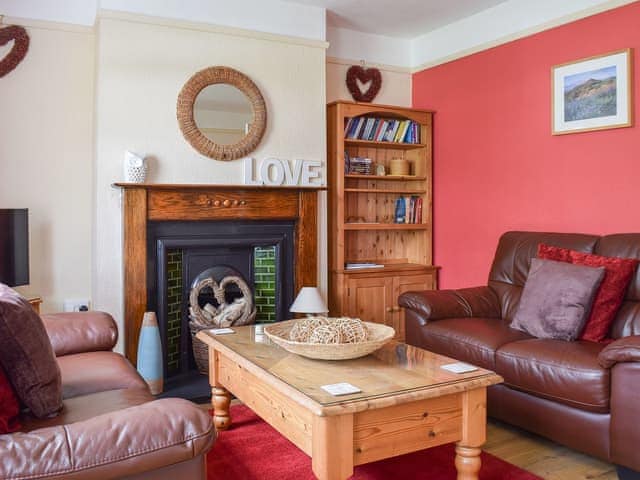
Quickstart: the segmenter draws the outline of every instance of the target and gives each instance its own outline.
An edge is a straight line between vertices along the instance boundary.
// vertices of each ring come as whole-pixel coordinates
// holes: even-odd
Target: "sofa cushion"
[[[610,384],[610,371],[598,365],[598,355],[605,345],[598,343],[582,341],[571,342],[549,339],[530,339],[509,343],[501,346],[496,353],[496,366],[495,371],[503,377],[506,385],[536,396],[565,404],[582,410],[605,413],[609,411]]]
[[[614,319],[621,305],[638,263],[638,260],[589,254],[572,250],[541,244],[538,250],[538,257],[553,260],[594,267],[605,267],[605,275],[593,301],[592,309],[585,326],[579,338],[585,340],[600,342],[604,340]]]
[[[143,404],[154,400],[153,395],[146,389],[128,388],[124,389],[108,390],[75,397],[63,400],[63,408],[58,416],[45,419],[37,419],[27,413],[21,415],[22,426],[21,431],[26,432],[48,427],[67,425],[88,420],[105,413],[114,412],[130,407]]]
[[[553,338],[571,341],[578,337],[584,326],[589,314],[594,297],[605,273],[604,267],[595,268],[548,260],[532,258],[528,278],[523,291],[518,310],[510,327],[524,331],[538,338]]]
[[[16,431],[20,428],[20,423],[18,419],[19,410],[19,402],[17,397],[2,368],[0,368],[0,434],[10,433]]]
[[[8,286],[0,284],[0,364],[4,369],[21,402],[29,408],[35,416],[42,418],[56,413],[62,407],[62,392],[60,371],[54,355],[52,347],[42,321],[27,301]]]
[[[129,388],[138,388],[147,390],[148,386],[132,365],[120,354],[115,352],[97,351],[57,357],[62,375],[62,386],[64,399],[110,390]]]
[[[532,338],[525,333],[509,328],[502,320],[490,318],[475,317],[473,318],[451,318],[428,322],[421,330],[421,338],[416,342],[413,338],[412,343],[422,348],[491,370],[495,370],[495,351],[503,344],[517,340]]]

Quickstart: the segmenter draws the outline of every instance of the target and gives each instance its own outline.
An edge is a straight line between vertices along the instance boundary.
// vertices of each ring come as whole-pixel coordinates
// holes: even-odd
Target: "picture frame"
[[[557,135],[616,128],[629,127],[633,125],[632,91],[632,49],[628,48],[554,66],[551,70],[552,101],[552,134]]]

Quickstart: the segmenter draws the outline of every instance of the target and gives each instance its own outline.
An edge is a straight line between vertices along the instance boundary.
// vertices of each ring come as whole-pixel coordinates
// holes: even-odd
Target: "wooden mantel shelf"
[[[267,190],[308,191],[320,191],[327,190],[327,186],[312,186],[290,185],[258,185],[236,184],[186,184],[138,183],[116,182],[111,185],[115,188],[120,188],[124,189],[139,188],[147,190],[239,190]]]
[[[326,187],[188,184],[114,183],[113,187],[123,189],[122,203],[124,239],[123,250],[125,326],[125,350],[128,358],[135,364],[139,334],[143,315],[148,309],[155,310],[155,306],[148,304],[147,279],[147,223],[172,221],[289,220],[295,222],[294,243],[294,287],[296,292],[303,286],[317,285],[317,210],[318,192]]]

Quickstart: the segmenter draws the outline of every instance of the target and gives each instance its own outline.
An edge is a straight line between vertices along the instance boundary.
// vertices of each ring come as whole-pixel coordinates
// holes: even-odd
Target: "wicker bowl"
[[[289,340],[289,331],[298,320],[287,320],[264,327],[264,333],[276,344],[288,351],[311,359],[332,360],[342,360],[353,359],[365,356],[377,350],[393,338],[395,331],[392,327],[372,322],[363,322],[369,331],[369,337],[367,341],[356,343],[324,344],[316,343],[306,343]]]

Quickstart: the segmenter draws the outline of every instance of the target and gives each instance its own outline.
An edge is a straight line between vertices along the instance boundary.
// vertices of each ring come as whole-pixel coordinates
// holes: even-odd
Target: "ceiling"
[[[285,0],[294,3],[327,8],[327,26],[348,29],[368,33],[403,38],[413,38],[464,18],[506,1],[507,0]]]

